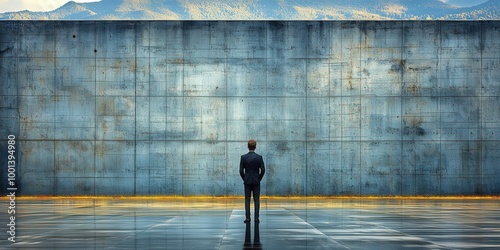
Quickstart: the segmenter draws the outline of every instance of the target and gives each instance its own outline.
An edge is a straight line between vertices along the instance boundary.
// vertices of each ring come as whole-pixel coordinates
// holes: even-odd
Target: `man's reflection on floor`
[[[250,224],[252,223],[245,223],[246,225],[245,236],[245,240],[243,249],[262,249],[262,246],[260,242],[259,224],[257,221],[254,225],[254,240],[252,245],[251,238],[251,228]]]

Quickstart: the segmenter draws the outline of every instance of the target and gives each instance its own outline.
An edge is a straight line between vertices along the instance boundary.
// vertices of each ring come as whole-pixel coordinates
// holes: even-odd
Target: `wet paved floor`
[[[242,198],[189,199],[185,198],[153,199],[135,198],[131,199],[89,198],[85,199],[26,199],[16,200],[16,243],[10,244],[5,233],[0,245],[0,249],[8,248],[21,249],[281,249],[475,249],[500,249],[500,199],[445,199],[441,200],[409,199],[272,199],[261,199],[261,223],[244,224],[244,202]],[[0,220],[8,223],[7,202],[4,198],[1,202]]]

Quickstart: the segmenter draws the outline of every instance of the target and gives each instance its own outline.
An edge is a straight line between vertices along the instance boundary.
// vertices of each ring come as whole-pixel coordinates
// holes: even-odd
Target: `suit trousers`
[[[250,203],[251,193],[253,193],[254,205],[255,212],[254,217],[256,219],[260,218],[259,217],[260,203],[260,183],[258,184],[245,184],[245,215],[247,219],[250,219]]]

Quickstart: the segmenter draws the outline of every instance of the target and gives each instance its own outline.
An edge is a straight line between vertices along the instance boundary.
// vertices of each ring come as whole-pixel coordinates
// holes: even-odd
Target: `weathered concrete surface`
[[[7,135],[14,134],[17,138],[17,168],[19,193],[26,195],[112,195],[117,194],[242,195],[243,189],[238,173],[239,155],[246,153],[246,141],[254,137],[267,165],[267,173],[263,181],[262,192],[267,195],[403,195],[500,194],[500,21],[464,22],[289,22],[285,21],[219,22],[194,21],[176,22],[150,21],[84,22],[78,21],[56,22],[0,21],[0,106],[1,164],[6,167]],[[1,180],[6,179],[7,171],[0,171]],[[6,183],[2,181],[1,192],[6,192]]]

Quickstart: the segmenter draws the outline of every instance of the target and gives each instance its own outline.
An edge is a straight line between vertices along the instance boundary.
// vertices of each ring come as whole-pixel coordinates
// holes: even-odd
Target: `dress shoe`
[[[247,218],[247,219],[244,220],[244,223],[249,223],[251,220]]]
[[[256,223],[260,223],[260,221],[258,218],[256,219],[255,220]]]

